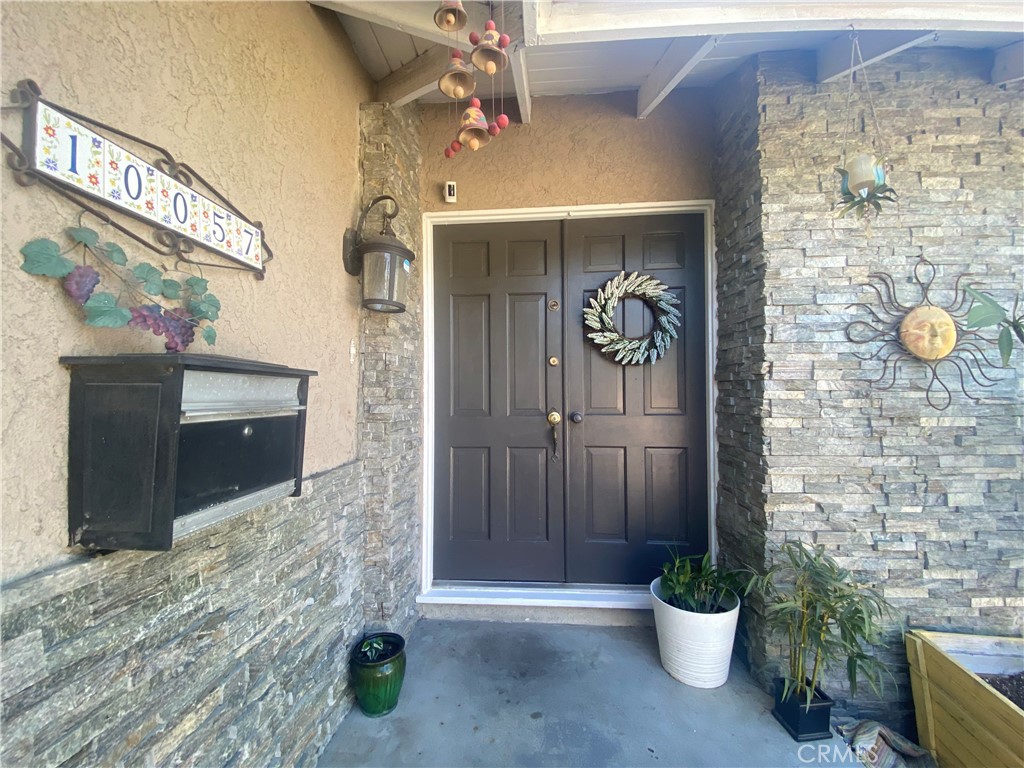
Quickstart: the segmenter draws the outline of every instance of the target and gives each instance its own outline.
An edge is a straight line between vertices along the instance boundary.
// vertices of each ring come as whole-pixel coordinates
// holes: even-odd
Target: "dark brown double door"
[[[654,579],[671,543],[683,554],[702,554],[708,547],[704,269],[704,217],[701,213],[597,219],[444,226],[434,230],[436,402],[434,532],[434,573],[437,580],[642,584]],[[682,326],[666,357],[653,365],[623,366],[602,356],[587,339],[581,311],[600,286],[622,271],[655,275],[681,300]],[[654,318],[641,301],[629,299],[618,306],[615,326],[632,338],[648,333]],[[553,428],[547,419],[552,410],[562,418]]]

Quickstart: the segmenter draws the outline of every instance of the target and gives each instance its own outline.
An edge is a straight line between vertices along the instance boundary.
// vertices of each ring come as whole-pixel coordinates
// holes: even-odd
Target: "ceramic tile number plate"
[[[208,246],[212,243],[211,225],[212,219],[212,213],[215,207],[214,203],[204,197],[200,196],[199,201],[199,207],[197,219],[195,223],[197,227],[194,237]]]
[[[90,194],[102,196],[104,139],[46,104],[40,103],[36,116],[37,150],[35,160],[37,170]]]
[[[159,222],[168,228],[185,235],[194,236],[190,229],[190,224],[195,221],[199,213],[198,206],[198,195],[189,187],[164,174],[159,174],[158,179],[158,206]]]
[[[140,158],[110,142],[106,142],[105,188],[107,200],[113,204],[124,207],[154,221],[159,221],[157,202],[158,198],[157,185],[158,171]]]
[[[190,187],[179,182],[113,142],[96,134],[47,103],[40,102],[36,111],[35,140],[35,167],[37,171],[149,221],[177,232],[240,263],[259,269],[263,267],[262,239],[260,230]]]
[[[260,262],[262,250],[261,234],[260,230],[252,226],[241,220],[239,220],[242,224],[239,236],[238,249],[235,256],[240,259],[256,267]]]

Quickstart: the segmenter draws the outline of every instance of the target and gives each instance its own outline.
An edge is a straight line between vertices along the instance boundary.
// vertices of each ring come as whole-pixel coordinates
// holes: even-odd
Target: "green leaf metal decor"
[[[166,337],[165,349],[169,352],[183,352],[194,339],[197,331],[208,345],[216,344],[217,333],[210,323],[218,318],[221,307],[220,301],[208,291],[208,280],[186,271],[184,282],[168,275],[180,270],[170,270],[145,262],[129,266],[127,253],[114,242],[101,243],[98,232],[80,224],[64,229],[64,235],[73,242],[64,252],[55,240],[44,238],[31,241],[20,248],[23,259],[21,269],[29,274],[61,279],[65,291],[74,302],[82,307],[85,324],[95,327],[112,328],[131,327]],[[102,276],[97,267],[122,285],[116,292],[98,291]],[[77,264],[64,254],[82,248],[81,263]],[[173,301],[173,305],[162,303],[161,298]]]
[[[132,274],[141,281],[143,290],[150,295],[159,296],[163,294],[163,273],[152,265],[148,263],[141,263],[132,269]]]
[[[86,313],[86,324],[98,327],[118,328],[126,326],[130,321],[132,316],[130,310],[118,306],[116,297],[106,292],[93,293],[83,306]]]
[[[59,246],[56,242],[48,239],[40,239],[29,242],[20,249],[24,258],[21,269],[29,274],[60,278],[66,277],[74,268],[74,263],[63,256]]]
[[[1018,314],[1020,306],[1019,294],[1015,299],[1012,312],[1008,312],[993,298],[987,294],[968,285],[964,291],[977,302],[967,314],[966,327],[972,329],[995,326],[1002,326],[997,339],[998,346],[1003,366],[1008,366],[1014,348],[1014,335],[1024,346],[1024,314]]]
[[[627,277],[624,271],[598,290],[596,298],[590,299],[590,306],[583,309],[585,326],[594,330],[586,335],[604,355],[623,365],[638,365],[647,362],[653,364],[665,355],[677,333],[680,323],[679,300],[667,291],[666,286],[653,277],[634,272]],[[615,326],[613,316],[618,303],[625,298],[635,298],[644,302],[653,311],[655,319],[653,329],[647,336],[636,338],[625,337]]]

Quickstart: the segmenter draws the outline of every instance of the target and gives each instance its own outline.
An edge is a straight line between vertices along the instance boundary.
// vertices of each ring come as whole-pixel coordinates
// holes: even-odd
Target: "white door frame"
[[[716,500],[718,473],[715,408],[718,395],[714,374],[717,357],[717,317],[714,218],[714,200],[697,200],[647,203],[634,203],[439,212],[423,213],[421,268],[423,279],[422,308],[424,388],[423,392],[421,589],[416,601],[422,603],[621,608],[650,608],[648,589],[594,587],[590,585],[561,585],[549,588],[518,586],[434,586],[433,581],[434,482],[435,461],[433,436],[435,429],[435,345],[432,331],[435,319],[433,265],[434,227],[453,224],[484,223],[616,217],[697,212],[705,216],[705,305],[707,334],[705,339],[708,479],[709,550],[717,557]]]

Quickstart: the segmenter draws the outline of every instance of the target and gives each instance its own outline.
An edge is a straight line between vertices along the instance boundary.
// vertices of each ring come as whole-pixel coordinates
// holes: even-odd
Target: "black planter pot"
[[[774,678],[774,693],[775,701],[772,713],[778,721],[796,741],[811,741],[831,738],[830,723],[830,715],[834,701],[818,687],[814,687],[814,696],[808,709],[805,697],[792,692],[788,700],[782,701],[782,693],[784,689],[784,679]]]
[[[357,700],[363,713],[369,717],[385,716],[395,709],[404,679],[406,665],[405,640],[399,634],[388,632],[378,632],[367,636],[357,642],[350,655],[349,664],[352,683]],[[367,643],[379,638],[384,648],[372,658],[363,649]]]

